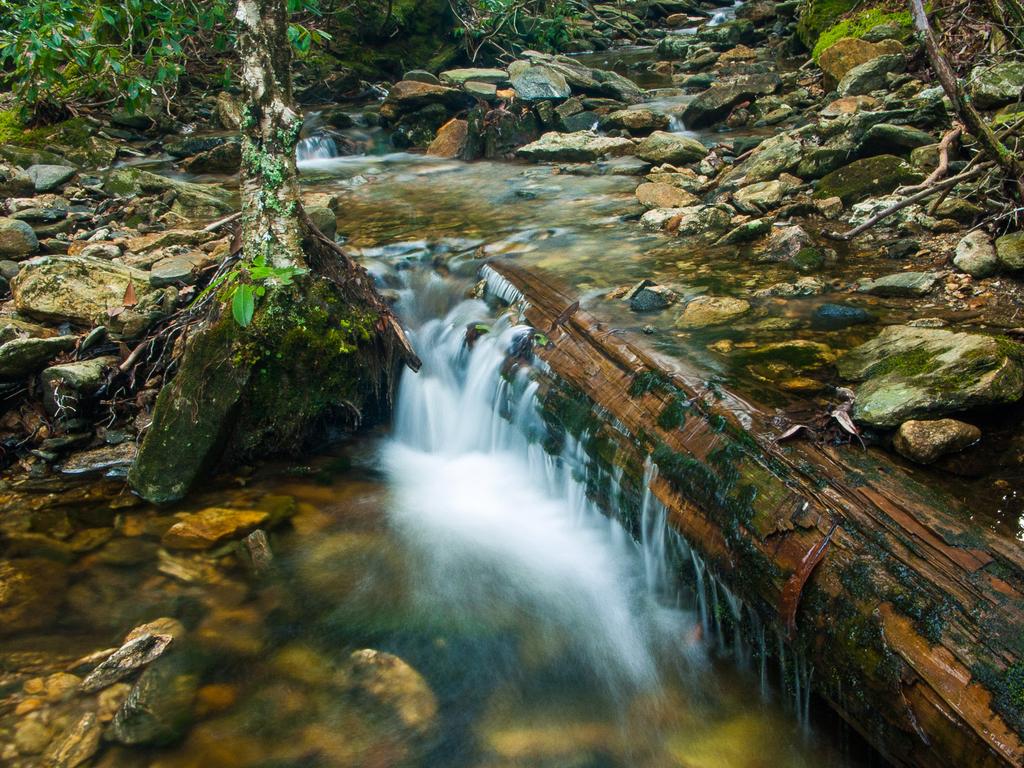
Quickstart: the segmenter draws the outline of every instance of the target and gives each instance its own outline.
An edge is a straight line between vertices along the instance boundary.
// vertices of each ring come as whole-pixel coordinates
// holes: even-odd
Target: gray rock
[[[313,206],[306,208],[306,213],[320,231],[328,238],[334,240],[337,230],[337,214],[331,208],[324,206]]]
[[[46,368],[40,376],[42,386],[44,407],[51,416],[69,419],[78,415],[83,403],[96,395],[106,380],[106,373],[120,362],[117,356],[105,356],[86,360],[76,361]]]
[[[874,319],[870,312],[860,307],[846,304],[832,303],[825,303],[816,308],[812,318],[812,327],[825,330],[835,330],[855,325],[871,323]]]
[[[887,84],[886,74],[903,72],[906,67],[906,57],[902,54],[887,54],[876,58],[855,67],[847,72],[840,82],[837,89],[841,96],[850,96],[865,95],[873,91],[885,88]]]
[[[735,166],[722,177],[721,184],[726,187],[734,187],[740,185],[748,185],[775,179],[783,173],[794,170],[799,164],[804,153],[803,146],[800,140],[788,134],[784,133],[761,142],[753,151],[750,156]]]
[[[107,738],[126,745],[163,745],[171,743],[183,736],[191,724],[193,703],[199,682],[197,671],[183,654],[170,653],[160,658],[144,671],[117,712],[107,732]]]
[[[749,242],[759,239],[770,232],[772,228],[771,222],[766,219],[755,219],[737,226],[718,239],[715,243],[724,245],[731,244],[737,244]]]
[[[77,339],[71,335],[43,338],[20,338],[9,341],[0,346],[0,381],[10,381],[17,380],[36,373],[55,357],[74,348]]]
[[[18,197],[32,194],[35,190],[34,184],[30,176],[21,168],[0,161],[0,197]]]
[[[140,195],[160,195],[170,192],[174,194],[173,211],[187,218],[212,218],[232,211],[234,207],[231,194],[222,188],[211,184],[198,184],[170,178],[136,168],[123,167],[112,170],[105,177],[103,188],[107,194],[128,197]]]
[[[683,135],[661,131],[655,131],[639,143],[634,154],[642,159],[655,164],[668,163],[674,165],[683,165],[703,159],[708,153],[707,147],[697,140]]]
[[[599,136],[591,131],[580,131],[572,133],[549,132],[542,135],[540,139],[518,149],[516,154],[525,159],[537,161],[567,161],[582,162],[595,160],[603,156],[618,156],[634,153],[634,144],[630,139]]]
[[[646,280],[633,289],[628,298],[631,311],[637,312],[651,312],[663,309],[676,302],[679,297],[669,288],[655,284],[651,281]]]
[[[974,277],[983,278],[993,275],[997,270],[999,263],[993,243],[988,234],[981,230],[976,230],[969,233],[958,243],[953,260],[956,267]]]
[[[746,214],[757,215],[777,207],[781,201],[786,189],[782,182],[775,180],[764,182],[758,182],[741,188],[733,194],[733,203],[737,209]]]
[[[883,297],[898,298],[911,298],[924,296],[934,288],[939,280],[939,276],[934,273],[908,271],[888,275],[872,280],[861,281],[857,292]]]
[[[493,68],[461,68],[442,72],[439,77],[441,83],[451,85],[462,86],[471,81],[496,85],[502,85],[510,82],[509,73],[503,69]]]
[[[910,152],[914,149],[930,145],[934,142],[934,136],[924,131],[907,125],[875,124],[864,135],[857,149],[861,155],[897,154],[903,155]]]
[[[121,247],[113,243],[105,242],[99,242],[88,245],[78,255],[88,258],[96,258],[106,260],[110,260],[118,258],[122,255]]]
[[[16,259],[23,258],[37,252],[39,248],[38,240],[31,226],[24,221],[8,218],[0,218],[0,256]]]
[[[560,73],[549,67],[521,60],[517,60],[510,65],[508,72],[511,83],[519,98],[526,101],[536,101],[548,99],[564,99],[571,96],[572,92],[564,76]]]
[[[33,182],[34,187],[37,192],[49,192],[58,188],[74,177],[77,171],[73,167],[62,165],[37,164],[25,169]]]
[[[209,255],[199,251],[189,252],[169,255],[158,260],[152,265],[150,272],[150,282],[153,287],[160,287],[179,284],[194,284],[197,279],[197,272],[203,268],[212,264],[213,260]]]
[[[426,84],[437,85],[441,84],[441,80],[433,74],[424,70],[412,70],[405,73],[402,79],[407,81],[420,82]]]
[[[859,422],[879,427],[895,427],[909,419],[939,417],[980,406],[1016,402],[1024,393],[1024,371],[1021,366],[1021,353],[1017,345],[980,334],[959,333],[944,329],[891,326],[884,329],[876,338],[849,351],[838,363],[839,372],[845,379],[860,382],[852,415]]]
[[[670,122],[669,116],[642,108],[631,108],[610,113],[602,122],[603,126],[609,128],[623,128],[635,132],[643,132],[668,129]]]
[[[975,426],[953,419],[938,419],[936,420],[910,420],[901,424],[893,440],[893,446],[898,453],[918,463],[929,464],[946,454],[958,452],[977,442],[981,437],[981,431]]]
[[[994,109],[1009,104],[1019,102],[1024,98],[1024,61],[1005,61],[993,66],[978,66],[973,69],[967,82],[967,91],[979,109]]]
[[[75,476],[97,474],[102,472],[108,477],[124,477],[137,456],[138,448],[134,442],[127,441],[116,445],[107,445],[88,450],[75,453],[60,465],[61,474]]]
[[[713,125],[726,118],[736,105],[746,101],[752,101],[760,95],[766,95],[777,90],[781,82],[777,75],[749,76],[737,82],[713,86],[696,97],[687,105],[681,117],[687,128],[698,129]]]
[[[1008,270],[1016,271],[1024,269],[1024,230],[999,237],[995,243],[996,255],[999,263]]]

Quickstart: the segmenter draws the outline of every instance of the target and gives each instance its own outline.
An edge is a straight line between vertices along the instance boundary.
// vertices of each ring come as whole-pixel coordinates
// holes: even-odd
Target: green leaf
[[[233,295],[231,304],[233,317],[240,326],[247,327],[253,318],[255,306],[254,299],[254,291],[252,285],[242,284],[237,287]]]

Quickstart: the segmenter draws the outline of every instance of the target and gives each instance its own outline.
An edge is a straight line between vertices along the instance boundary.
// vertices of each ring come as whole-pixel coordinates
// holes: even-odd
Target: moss
[[[869,369],[867,373],[867,378],[874,378],[892,374],[904,377],[913,377],[927,374],[936,370],[940,365],[933,354],[925,349],[914,349],[905,353],[891,356],[884,359]]]
[[[1005,718],[1008,724],[1019,734],[1024,734],[1024,661],[1017,661],[1003,670],[998,670],[987,664],[978,664],[971,668],[972,674],[982,685],[993,693],[994,709]]]
[[[857,4],[857,0],[804,0],[797,26],[797,35],[809,51],[813,50],[822,32],[834,24],[841,17],[853,9]]]
[[[635,397],[639,397],[644,394],[654,391],[664,391],[669,389],[671,385],[669,380],[665,375],[658,371],[644,371],[635,375],[631,383],[628,391],[630,396]]]
[[[822,31],[813,47],[813,57],[816,63],[822,52],[840,39],[849,37],[860,38],[874,28],[880,25],[889,25],[905,29],[909,35],[912,30],[912,19],[909,11],[902,11],[894,12],[881,7],[871,7],[864,9],[858,9],[855,14],[841,20]]]
[[[685,425],[687,413],[690,407],[690,403],[682,399],[678,396],[673,396],[663,409],[659,415],[657,421],[658,426],[665,430],[680,429]]]

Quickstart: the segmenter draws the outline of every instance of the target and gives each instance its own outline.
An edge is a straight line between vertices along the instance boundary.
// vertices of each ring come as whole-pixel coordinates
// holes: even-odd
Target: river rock
[[[30,176],[22,168],[0,161],[0,198],[9,197],[17,197],[34,194],[35,189],[34,184]]]
[[[872,155],[896,153],[903,155],[910,153],[913,149],[927,146],[934,143],[934,137],[925,131],[906,125],[895,125],[882,123],[874,125],[865,133],[858,146],[858,152],[862,155]]]
[[[708,153],[708,149],[698,140],[678,134],[662,131],[655,131],[637,145],[635,153],[640,158],[653,164],[662,164],[683,165],[703,159]]]
[[[509,78],[518,98],[527,101],[536,101],[552,99],[564,99],[568,98],[573,94],[565,78],[562,74],[547,66],[539,64],[533,64],[528,61],[517,60],[510,65],[508,71]]]
[[[959,452],[981,439],[981,431],[975,426],[953,419],[938,419],[936,420],[912,420],[902,423],[893,439],[893,446],[898,453],[911,460],[923,464],[928,464],[949,453]]]
[[[1015,271],[1024,270],[1024,231],[1019,231],[998,237],[995,242],[996,255],[1000,265],[1008,270]]]
[[[49,367],[43,371],[40,377],[42,386],[44,406],[49,414],[55,417],[72,418],[77,415],[84,401],[95,396],[105,382],[107,372],[121,361],[118,356],[103,356]]]
[[[694,299],[689,302],[675,324],[677,328],[690,330],[719,325],[729,322],[747,313],[750,309],[750,305],[747,301],[730,297],[702,296]]]
[[[182,516],[162,537],[163,544],[169,548],[186,549],[207,549],[228,540],[240,538],[266,522],[270,516],[266,511],[250,509],[236,509],[212,507],[202,511]]]
[[[439,76],[441,83],[450,85],[461,86],[470,81],[486,83],[496,85],[501,85],[509,83],[509,75],[506,70],[497,68],[459,68],[441,72]]]
[[[60,187],[73,178],[77,172],[75,168],[65,165],[36,164],[25,169],[33,183],[35,191],[41,193],[50,192]]]
[[[468,121],[460,119],[452,119],[441,127],[434,139],[427,148],[426,153],[432,156],[451,159],[459,157],[464,153],[468,138],[469,125]]]
[[[979,65],[972,70],[967,83],[967,90],[977,108],[984,109],[994,109],[1009,104],[1020,102],[1024,96],[1024,61],[1004,61],[994,65]]]
[[[212,218],[232,211],[234,207],[232,203],[232,195],[222,188],[209,184],[198,184],[169,178],[136,168],[122,167],[109,171],[104,180],[103,189],[107,194],[128,197],[140,195],[162,195],[166,193],[173,193],[174,199],[171,210],[185,218]]]
[[[765,140],[758,145],[747,158],[728,171],[721,179],[722,186],[731,187],[753,184],[778,178],[781,174],[795,170],[804,155],[804,149],[800,140],[785,133]]]
[[[648,280],[644,280],[628,294],[630,309],[635,312],[653,312],[666,308],[676,302],[678,298],[675,292],[665,286],[658,285]]]
[[[670,120],[668,116],[648,109],[632,108],[633,109],[618,110],[609,114],[601,123],[605,126],[611,128],[623,128],[635,133],[641,133],[656,130],[663,130],[669,128]]]
[[[103,325],[127,336],[136,336],[173,308],[174,289],[154,289],[150,287],[149,274],[133,268],[100,259],[77,256],[40,256],[25,262],[20,272],[10,283],[16,309],[23,314],[46,321],[64,322],[91,327]],[[134,306],[124,307],[128,284],[133,285],[136,301]]]
[[[779,87],[781,82],[777,75],[748,76],[734,83],[715,85],[699,94],[686,107],[682,114],[683,123],[690,129],[697,129],[711,126],[726,118],[739,103],[755,100],[759,96],[775,92]]]
[[[27,223],[18,219],[0,217],[0,256],[17,260],[33,254],[39,250],[39,242],[31,226]]]
[[[37,755],[42,753],[52,740],[53,734],[52,729],[42,722],[36,719],[24,719],[16,726],[13,737],[13,744],[20,755]]]
[[[588,67],[576,59],[563,55],[555,56],[534,51],[523,51],[523,57],[532,65],[541,66],[562,77],[572,90],[588,96],[610,98],[619,102],[632,103],[639,101],[643,92],[637,85],[627,78],[614,72]],[[515,62],[509,69],[510,77],[513,73]]]
[[[1016,345],[981,334],[961,333],[939,328],[921,328],[905,326],[888,326],[874,339],[851,350],[838,361],[840,375],[848,380],[863,382],[858,388],[853,413],[856,421],[878,427],[896,427],[907,420],[943,416],[976,407],[1018,401],[1024,393],[1024,372],[1021,365],[1021,353]]]
[[[857,38],[846,37],[840,39],[820,53],[817,63],[826,75],[826,88],[834,88],[850,70],[884,55],[902,53],[904,47],[894,40],[887,40],[877,43],[873,43]]]
[[[818,199],[839,197],[844,205],[848,206],[870,196],[888,194],[901,185],[917,183],[922,179],[909,164],[892,155],[878,155],[878,156],[857,160],[827,175],[818,182],[814,195]]]
[[[681,208],[697,204],[700,200],[691,193],[667,183],[661,182],[645,182],[638,187],[635,193],[638,201],[646,208]]]
[[[0,381],[14,381],[36,373],[57,356],[74,348],[76,341],[75,336],[57,336],[46,338],[17,338],[0,345]]]
[[[604,156],[620,156],[633,153],[635,145],[630,139],[599,136],[591,131],[580,131],[572,133],[549,132],[542,135],[540,139],[518,149],[516,155],[529,160],[547,162],[560,161],[585,162],[592,161]]]
[[[871,92],[885,88],[887,84],[886,74],[903,72],[906,67],[906,57],[901,54],[886,54],[854,67],[848,71],[839,83],[837,89],[841,96],[848,96],[865,95]]]
[[[181,653],[170,653],[160,658],[145,670],[118,710],[107,732],[107,739],[128,745],[150,745],[159,746],[173,743],[185,734],[191,722],[193,704],[199,682],[199,676],[193,664]]]
[[[872,314],[863,308],[847,304],[833,303],[824,303],[816,308],[812,317],[812,327],[816,329],[829,330],[836,330],[855,325],[870,323],[874,320]]]
[[[453,109],[471,105],[471,98],[459,89],[420,82],[403,80],[395,84],[391,89],[381,107],[380,113],[383,118],[393,121],[404,115],[414,112],[431,105],[438,105]]]
[[[933,273],[908,271],[883,276],[876,279],[861,281],[857,292],[883,297],[896,298],[914,298],[923,296],[932,291],[939,281],[939,275]]]
[[[987,233],[982,230],[976,230],[969,233],[959,241],[953,260],[955,266],[973,277],[982,278],[994,275],[999,265],[995,248],[991,239]]]
[[[87,712],[75,721],[66,733],[54,740],[45,756],[46,765],[55,768],[76,768],[86,763],[98,752],[104,728],[94,712]]]
[[[182,169],[189,173],[196,174],[233,174],[239,171],[242,159],[241,143],[235,142],[226,142],[220,145],[187,158],[181,162]]]
[[[764,182],[758,182],[741,188],[733,194],[733,203],[737,209],[746,214],[755,215],[761,214],[778,206],[786,190],[785,186],[781,181],[773,180]]]
[[[371,649],[362,649],[352,653],[342,674],[341,682],[344,689],[370,705],[400,728],[404,736],[422,739],[431,735],[436,727],[438,715],[438,702],[426,681],[417,671],[397,656]]]
[[[821,110],[820,114],[824,117],[830,118],[853,114],[863,111],[869,111],[877,109],[880,105],[879,100],[873,97],[864,95],[856,96],[841,97],[832,101]]]
[[[241,138],[237,135],[185,135],[166,142],[163,146],[164,151],[178,161],[216,149],[230,143],[240,144]]]
[[[0,636],[11,635],[21,632],[44,628],[54,621],[64,597],[64,592],[67,585],[67,575],[64,566],[50,559],[11,558],[0,560]]]
[[[136,443],[129,441],[114,445],[104,445],[88,450],[75,452],[60,464],[60,470],[63,475],[77,476],[103,473],[108,477],[123,477],[135,459],[138,449]]]
[[[181,284],[194,284],[197,279],[197,272],[214,263],[215,259],[210,255],[201,251],[190,251],[182,253],[175,253],[158,259],[152,264],[150,272],[150,282],[153,287],[160,287]],[[320,229],[328,238],[333,239],[336,230],[328,225],[334,222],[334,213],[328,209],[312,207],[306,210],[307,214],[317,223],[321,223],[328,229]],[[330,219],[325,217],[319,222],[314,218],[314,214],[324,210],[330,211]]]

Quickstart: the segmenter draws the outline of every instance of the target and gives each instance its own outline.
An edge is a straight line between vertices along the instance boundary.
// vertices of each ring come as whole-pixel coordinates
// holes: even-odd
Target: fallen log
[[[507,298],[519,291],[526,322],[539,329],[554,328],[548,344],[537,347],[539,391],[548,425],[583,440],[589,455],[618,468],[625,482],[642,494],[645,459],[658,464],[649,489],[667,508],[669,521],[726,584],[813,665],[813,690],[889,759],[906,766],[1000,768],[1024,766],[1024,553],[1020,545],[972,523],[962,502],[917,482],[906,469],[872,449],[774,440],[767,415],[752,402],[709,384],[683,361],[655,356],[627,336],[612,333],[587,311],[572,308],[576,298],[544,277],[510,263],[492,265]],[[629,526],[630,509],[617,510]]]

